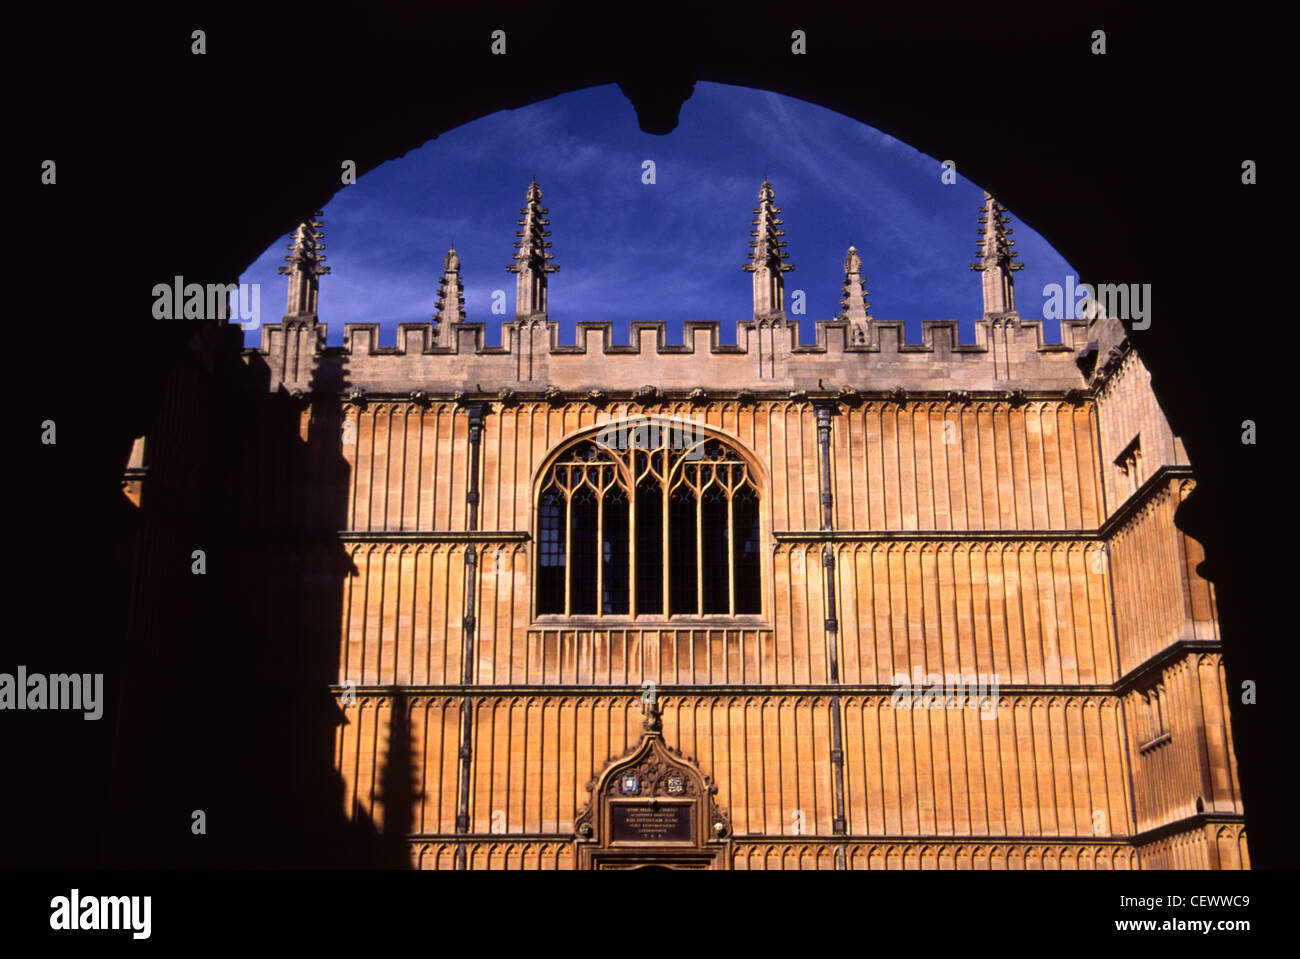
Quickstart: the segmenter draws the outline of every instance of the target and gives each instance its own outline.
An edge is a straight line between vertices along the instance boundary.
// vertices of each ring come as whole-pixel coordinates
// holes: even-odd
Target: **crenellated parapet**
[[[786,317],[783,274],[793,269],[771,183],[762,182],[746,270],[754,275],[753,317],[737,324],[735,343],[723,343],[719,322],[686,322],[682,343],[669,342],[665,320],[632,322],[629,343],[616,343],[609,322],[578,322],[574,343],[561,342],[560,325],[548,317],[547,277],[559,268],[552,262],[548,209],[541,206],[542,191],[535,180],[529,185],[510,271],[517,274],[515,321],[503,324],[501,346],[485,345],[486,324],[466,321],[460,257],[453,248],[447,252],[434,322],[398,324],[395,343],[382,343],[378,323],[346,323],[342,348],[328,347],[314,305],[316,274],[328,271],[313,259],[291,276],[289,312],[281,323],[263,326],[261,346],[245,353],[249,365],[261,365],[270,374],[259,378],[271,391],[405,395],[415,390],[435,395],[492,395],[506,388],[523,394],[582,395],[598,390],[614,395],[650,384],[670,393],[695,390],[824,395],[828,389],[1061,393],[1094,387],[1097,379],[1089,363],[1097,347],[1084,321],[1063,321],[1064,343],[1047,343],[1041,320],[1022,319],[1014,310],[1010,275],[1019,268],[1003,208],[986,195],[978,269],[984,273],[985,311],[975,325],[973,343],[960,342],[957,320],[922,321],[920,342],[908,343],[904,322],[875,320],[869,312],[862,257],[854,246],[847,249],[839,314],[815,325],[814,343],[800,343],[799,324]],[[314,219],[298,230],[298,259],[316,257],[320,223]],[[307,280],[312,284],[309,310],[296,303]]]
[[[343,347],[325,347],[324,325],[314,324],[310,332],[291,322],[263,326],[261,346],[244,354],[251,364],[257,356],[271,371],[269,389],[336,391],[322,370],[334,370],[339,392],[348,386],[375,393],[407,393],[414,385],[429,392],[496,393],[504,384],[523,392],[637,389],[648,383],[670,391],[706,387],[717,390],[822,391],[847,385],[864,390],[901,388],[913,391],[1011,389],[1053,392],[1087,388],[1086,380],[1073,360],[1083,323],[1064,322],[1065,344],[1046,342],[1041,322],[1012,318],[977,321],[975,343],[960,343],[956,320],[923,321],[921,342],[908,344],[902,322],[873,321],[865,328],[840,319],[817,323],[815,343],[800,343],[798,326],[764,319],[739,322],[735,344],[723,343],[717,322],[686,322],[682,343],[670,343],[664,321],[633,322],[628,343],[615,343],[610,322],[577,323],[575,343],[562,343],[557,322],[503,325],[501,346],[486,346],[483,323],[452,323],[439,334],[431,323],[399,324],[395,343],[382,343],[378,323],[344,324]]]

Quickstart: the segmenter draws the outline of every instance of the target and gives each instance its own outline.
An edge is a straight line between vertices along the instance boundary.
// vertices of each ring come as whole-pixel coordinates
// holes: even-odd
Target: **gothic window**
[[[567,450],[543,475],[538,503],[538,530],[536,611],[541,615],[675,617],[758,615],[762,612],[759,551],[759,495],[748,465],[733,449],[690,428],[679,430],[657,422],[648,430],[639,430],[633,442],[611,446],[586,440]]]
[[[1144,752],[1165,741],[1169,736],[1165,713],[1165,705],[1162,701],[1163,687],[1155,686],[1140,695],[1140,751]]]
[[[562,612],[566,585],[567,551],[566,521],[567,505],[566,498],[557,490],[551,489],[542,494],[539,507],[538,569],[537,581],[539,601],[538,612]],[[558,609],[554,603],[557,597],[561,601]]]

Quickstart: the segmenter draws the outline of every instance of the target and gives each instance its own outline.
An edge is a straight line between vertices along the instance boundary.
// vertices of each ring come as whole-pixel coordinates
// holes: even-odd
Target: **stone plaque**
[[[612,842],[694,842],[694,803],[664,803],[643,802],[613,804],[611,810]]]

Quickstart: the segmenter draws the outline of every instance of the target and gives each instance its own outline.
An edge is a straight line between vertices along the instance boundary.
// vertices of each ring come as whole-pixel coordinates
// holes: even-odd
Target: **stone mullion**
[[[628,502],[628,617],[631,622],[635,622],[638,615],[638,594],[637,581],[638,569],[637,546],[637,518],[639,497],[638,492],[639,485],[636,459],[633,455],[630,459],[631,466],[628,470],[628,486],[627,490]],[[609,668],[612,680],[613,660],[613,641],[611,632],[609,659]],[[626,676],[627,664],[627,652],[626,631],[624,631],[624,671]]]
[[[661,471],[662,471],[660,507],[662,536],[662,565],[664,572],[662,594],[662,607],[661,616],[666,622],[671,613],[670,600],[671,592],[670,588],[672,563],[670,548],[670,473],[667,448],[662,451]],[[656,662],[661,663],[660,657],[656,656]],[[662,680],[661,668],[657,673]]]
[[[564,524],[565,538],[565,564],[564,597],[563,609],[566,617],[572,615],[570,610],[572,558],[571,554],[573,538],[571,510],[571,502],[572,490],[566,487],[565,494],[566,499]]]
[[[733,512],[733,504],[734,488],[729,484],[727,488],[727,556],[727,577],[729,601],[728,607],[729,615],[735,616],[735,579],[734,557],[737,540]]]
[[[596,506],[597,515],[595,553],[596,577],[595,614],[598,618],[604,615],[603,602],[604,574],[604,504],[606,487],[604,483],[605,467],[601,466],[596,468],[598,485],[593,489],[597,499]],[[592,661],[593,675],[595,666],[594,639],[593,641],[593,657]],[[575,672],[578,665],[575,661]]]
[[[701,469],[696,478],[700,489],[693,489],[695,510],[695,543],[696,547],[695,560],[696,586],[697,600],[695,610],[695,616],[703,615],[703,566],[702,531],[702,499],[704,482]],[[694,650],[692,641],[691,663],[694,669]]]

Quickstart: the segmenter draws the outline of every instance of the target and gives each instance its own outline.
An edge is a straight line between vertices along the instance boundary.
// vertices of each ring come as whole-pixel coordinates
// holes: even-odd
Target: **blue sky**
[[[972,272],[982,189],[958,175],[956,185],[942,184],[940,162],[873,128],[818,106],[761,90],[698,82],[674,132],[661,138],[640,132],[632,105],[614,85],[586,89],[467,124],[373,170],[338,192],[324,209],[326,256],[333,273],[321,279],[319,318],[328,325],[327,343],[341,345],[344,322],[379,322],[382,345],[395,344],[397,323],[427,321],[434,311],[443,256],[453,239],[462,260],[467,320],[485,323],[487,343],[499,344],[501,316],[490,313],[493,290],[505,290],[509,321],[514,315],[515,277],[507,272],[527,185],[535,174],[550,212],[552,251],[561,270],[550,277],[549,316],[560,323],[562,342],[573,343],[577,321],[611,321],[616,342],[627,342],[631,320],[665,320],[670,342],[680,342],[684,320],[718,320],[723,342],[734,342],[736,322],[752,317],[752,279],[743,269],[757,192],[765,175],[773,185],[794,270],[786,275],[787,306],[794,290],[804,290],[808,313],[799,317],[801,342],[814,342],[814,324],[838,313],[845,251],[853,243],[861,253],[873,318],[906,321],[909,340],[918,340],[921,319],[959,319],[964,340],[973,339],[973,323],[982,311],[979,273]],[[1022,317],[1042,316],[1042,287],[1075,271],[1010,209],[1023,271],[1016,274],[1017,304]],[[277,322],[284,308],[286,278],[276,275],[290,238],[288,234],[247,268],[240,282],[262,284],[262,322]],[[657,183],[641,183],[642,163],[655,162]],[[1047,337],[1059,338],[1059,324],[1048,320]],[[249,330],[246,345],[257,346],[261,334]]]

